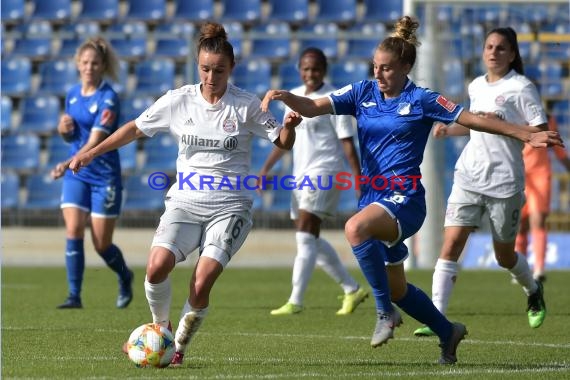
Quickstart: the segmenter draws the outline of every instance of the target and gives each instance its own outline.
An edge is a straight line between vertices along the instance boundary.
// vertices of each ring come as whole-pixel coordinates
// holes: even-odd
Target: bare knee
[[[345,235],[348,241],[351,246],[355,246],[360,244],[369,238],[366,233],[364,227],[360,221],[354,218],[350,218],[345,224]]]
[[[171,252],[164,248],[160,247],[157,250],[157,247],[153,247],[147,263],[146,272],[147,281],[154,284],[163,282],[167,278],[169,274],[175,266],[175,257]]]

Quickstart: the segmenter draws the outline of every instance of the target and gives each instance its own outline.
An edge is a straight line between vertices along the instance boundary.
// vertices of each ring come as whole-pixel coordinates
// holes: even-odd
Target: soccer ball
[[[168,329],[157,324],[148,323],[138,327],[130,334],[127,345],[129,359],[138,367],[150,367],[163,368],[169,365],[175,353],[174,335]]]

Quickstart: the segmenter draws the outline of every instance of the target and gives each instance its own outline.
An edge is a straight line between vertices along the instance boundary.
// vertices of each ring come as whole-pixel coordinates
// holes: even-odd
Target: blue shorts
[[[393,194],[389,197],[379,198],[373,202],[386,210],[398,222],[399,234],[398,238],[392,242],[383,242],[385,249],[383,253],[386,264],[399,264],[407,258],[408,254],[407,246],[404,244],[404,240],[413,235],[421,228],[426,216],[426,211],[425,196],[419,194],[411,197],[398,194]]]
[[[75,178],[65,177],[63,180],[63,185],[61,201],[61,208],[73,207],[78,208],[86,212],[90,212],[92,216],[106,218],[111,218],[118,217],[120,213],[122,202],[122,185],[106,185],[102,186],[90,184],[81,180]]]

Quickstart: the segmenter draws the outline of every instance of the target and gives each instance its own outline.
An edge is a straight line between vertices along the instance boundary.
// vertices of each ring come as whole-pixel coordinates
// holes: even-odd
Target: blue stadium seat
[[[283,122],[285,114],[285,106],[283,102],[275,101],[274,101],[269,104],[269,110],[277,120],[281,123]]]
[[[137,140],[130,143],[119,148],[119,152],[121,168],[122,175],[134,173],[137,169],[138,164],[137,157]]]
[[[143,21],[129,21],[110,25],[106,32],[106,36],[120,58],[128,60],[139,60],[145,58],[147,51],[148,27]]]
[[[24,18],[26,14],[25,5],[25,0],[2,0],[0,3],[0,15],[2,24],[13,24],[21,22]]]
[[[1,132],[3,134],[10,132],[12,125],[12,118],[13,104],[12,99],[8,96],[2,95],[1,100],[0,120]]]
[[[535,34],[531,27],[528,23],[521,23],[517,24],[509,24],[517,33],[517,39],[519,47],[519,52],[524,62],[530,61],[534,61],[534,52],[533,45],[535,44],[536,40]]]
[[[28,94],[31,90],[32,84],[32,62],[26,57],[3,57],[1,61],[1,84],[2,94],[7,96],[18,97]]]
[[[318,10],[315,16],[314,21],[322,23],[325,22],[332,22],[346,24],[351,24],[356,20],[357,16],[356,12],[357,8],[357,0],[317,0]]]
[[[26,189],[27,196],[22,206],[23,209],[30,210],[42,210],[59,209],[61,200],[61,196],[63,181],[60,179],[54,181],[48,173],[36,173],[29,176],[26,181]]]
[[[56,60],[44,61],[39,65],[40,83],[38,90],[38,94],[52,94],[64,98],[70,88],[79,82],[78,72],[74,60],[64,59],[58,59]]]
[[[16,173],[7,171],[2,171],[1,176],[1,182],[0,186],[1,190],[1,206],[2,210],[11,209],[16,209],[19,205],[20,181],[19,177]]]
[[[184,38],[161,38],[156,40],[156,46],[154,56],[157,57],[168,58],[176,60],[181,62],[187,60],[189,55],[191,46],[189,40]]]
[[[16,39],[12,54],[15,55],[25,56],[35,60],[42,60],[48,58],[52,53],[52,49],[53,29],[51,24],[47,21],[36,20],[20,24],[16,28],[15,32],[21,36]]]
[[[31,16],[32,19],[47,20],[51,22],[57,22],[59,23],[67,20],[71,18],[72,14],[72,5],[71,0],[33,0],[32,2],[34,6]]]
[[[257,136],[252,139],[251,154],[251,163],[250,174],[257,175],[261,169],[265,161],[273,149],[275,145],[270,141]],[[283,160],[281,159],[275,164],[270,173],[271,174],[278,174],[282,171],[283,167]]]
[[[109,23],[115,20],[119,17],[119,0],[79,0],[81,4],[81,10],[78,16],[78,20],[92,20],[104,23]]]
[[[332,85],[337,88],[340,88],[352,83],[367,79],[370,77],[370,72],[369,61],[356,59],[344,59],[330,65],[329,71],[329,75]]]
[[[154,54],[155,57],[164,57],[173,59],[177,62],[187,62],[192,46],[192,42],[196,31],[194,24],[185,21],[175,22],[168,21],[157,25],[154,31],[154,35],[156,42],[156,46]]]
[[[237,58],[241,57],[243,49],[242,50],[244,35],[243,37],[244,31],[244,27],[242,23],[238,22],[224,22],[223,24],[224,28],[228,34],[228,39],[234,49],[234,56]]]
[[[159,171],[171,174],[176,172],[176,160],[178,156],[178,143],[172,135],[165,133],[160,133],[148,139],[145,139],[143,144],[144,160],[144,165],[141,166],[147,171]]]
[[[248,58],[264,58],[272,60],[283,60],[289,57],[291,52],[291,28],[287,22],[271,22],[269,23],[255,26],[250,29],[251,51]]]
[[[152,58],[136,63],[135,67],[136,85],[134,92],[139,95],[161,96],[169,90],[174,88],[175,84],[175,64],[171,59],[165,58]]]
[[[140,20],[149,23],[158,22],[166,17],[166,0],[126,0],[128,10],[125,16],[126,20]]]
[[[378,44],[385,38],[386,32],[386,26],[382,23],[360,23],[348,29],[346,35],[347,48],[345,56],[348,58],[371,59]]]
[[[22,132],[29,132],[41,135],[50,135],[56,132],[59,121],[61,109],[59,100],[57,96],[48,94],[44,95],[39,94],[37,95],[29,96],[23,99],[20,105],[21,121],[17,131]]]
[[[329,59],[334,59],[338,57],[338,26],[334,23],[317,23],[313,24],[307,24],[300,27],[297,32],[297,36],[299,40],[299,50],[300,52],[309,47],[317,47],[321,49]]]
[[[214,18],[214,0],[194,0],[190,1],[186,0],[175,0],[175,11],[173,17],[174,20],[180,20],[196,22],[199,21],[206,21],[210,19]]]
[[[564,96],[564,90],[563,67],[561,63],[557,61],[552,61],[542,60],[539,65],[540,75],[540,92],[541,96],[549,98]]]
[[[125,212],[142,211],[157,211],[163,209],[164,205],[164,197],[165,191],[161,190],[156,190],[150,187],[148,183],[148,175],[146,174],[137,175],[136,173],[128,176],[124,182],[124,197],[125,201],[123,205],[123,209]]]
[[[54,134],[48,138],[46,145],[47,153],[47,160],[45,166],[46,170],[50,170],[56,166],[59,163],[69,158],[70,156],[70,144],[64,141],[62,137],[58,134]]]
[[[129,86],[129,63],[124,60],[119,60],[118,78],[116,81],[109,78],[107,79],[113,88],[119,95],[123,95],[129,92],[128,84]]]
[[[465,89],[464,80],[465,76],[463,63],[459,58],[453,57],[449,57],[442,63],[443,73],[443,80],[442,91],[444,95],[455,100],[465,95]]]
[[[223,9],[222,14],[222,21],[226,22],[231,21],[237,21],[246,24],[254,23],[260,20],[261,16],[261,0],[242,0],[238,1],[232,0],[220,0]]]
[[[101,32],[100,24],[95,21],[82,21],[75,23],[63,25],[60,30],[61,42],[61,46],[57,55],[62,58],[64,57],[68,58],[74,56],[78,47],[88,38],[99,35]]]
[[[276,21],[281,21],[293,24],[296,24],[307,21],[309,16],[309,0],[269,0],[270,10],[268,17],[269,20]]]
[[[538,33],[538,39],[540,46],[540,58],[543,59],[545,58],[550,59],[559,60],[563,62],[568,62],[570,59],[570,25],[567,23],[562,23],[558,24],[552,24],[541,28]]]
[[[467,23],[462,25],[460,30],[461,38],[463,42],[462,47],[461,56],[464,60],[479,59],[481,54],[481,47],[484,46],[485,38],[485,33],[482,25],[477,23],[471,24]]]
[[[271,66],[268,60],[260,58],[256,59],[240,61],[234,68],[232,76],[233,82],[236,86],[262,97],[270,89],[271,79]]]
[[[142,114],[142,112],[155,102],[153,96],[141,96],[134,94],[123,98],[120,101],[121,107],[119,120],[121,125],[127,122],[135,119]]]
[[[491,24],[495,23],[499,23],[503,13],[504,7],[500,5],[492,5],[487,4],[483,5],[463,8],[462,13],[463,19],[469,20],[471,22],[479,23],[483,24],[487,23]]]
[[[35,134],[16,133],[5,136],[2,137],[1,144],[2,149],[1,154],[2,168],[5,169],[12,170],[20,174],[27,174],[35,171],[40,165],[40,138]]]
[[[562,137],[566,141],[570,141],[570,100],[566,99],[564,100],[556,101],[552,108],[552,113],[555,117],[557,122],[559,131]]]
[[[166,21],[157,25],[154,30],[154,35],[156,39],[171,37],[184,38],[191,40],[193,39],[196,32],[196,28],[194,24],[190,22],[186,21],[178,21],[174,22],[170,21]]]
[[[381,22],[391,24],[398,20],[403,14],[403,0],[385,0],[381,1],[375,0],[364,0],[365,10],[362,22],[363,21],[370,22]]]
[[[299,86],[303,83],[300,77],[300,74],[298,68],[298,61],[291,60],[280,63],[278,67],[278,77],[280,81],[280,88],[288,90]],[[276,103],[273,102],[269,104]]]

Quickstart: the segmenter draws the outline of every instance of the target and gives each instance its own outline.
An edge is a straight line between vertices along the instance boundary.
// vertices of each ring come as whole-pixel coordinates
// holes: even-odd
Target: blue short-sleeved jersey
[[[70,152],[71,156],[75,155],[87,142],[92,130],[100,130],[111,135],[118,127],[120,107],[118,95],[109,84],[103,81],[95,93],[89,96],[81,96],[81,84],[76,85],[69,90],[65,102],[65,112],[73,118],[75,126]],[[69,169],[65,174],[66,178],[71,176],[91,184],[101,186],[108,185],[121,186],[121,170],[118,150],[114,150],[97,157],[87,166],[74,175]],[[106,109],[113,111],[116,116],[113,122],[106,125],[101,124],[102,113]]]
[[[438,93],[417,86],[409,79],[399,97],[385,99],[375,80],[364,80],[344,87],[329,95],[335,114],[346,114],[356,116],[361,155],[362,175],[372,180],[376,176],[375,189],[370,183],[362,186],[361,208],[380,199],[387,198],[396,193],[409,197],[419,196],[424,197],[424,189],[420,181],[420,166],[425,148],[433,123],[439,121],[447,124],[456,121],[463,108],[449,101]]]

